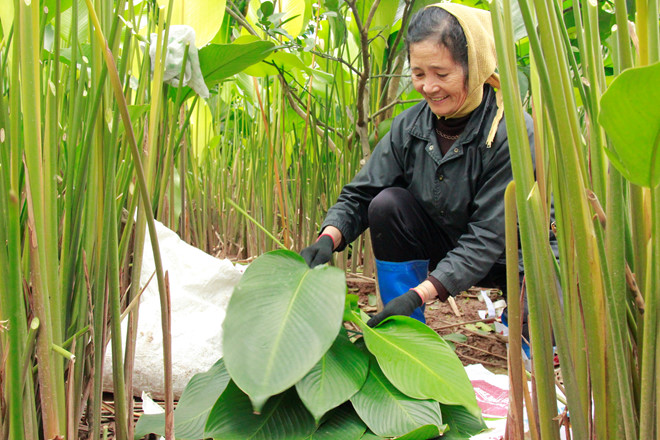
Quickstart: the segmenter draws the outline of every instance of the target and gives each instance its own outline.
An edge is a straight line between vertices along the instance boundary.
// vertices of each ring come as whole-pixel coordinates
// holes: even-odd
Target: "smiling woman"
[[[413,86],[424,98],[435,115],[440,117],[450,115],[457,112],[464,104],[467,94],[465,71],[460,64],[456,62],[448,49],[430,40],[425,40],[409,46],[409,54]]]
[[[426,100],[396,116],[388,134],[379,142],[368,161],[352,182],[344,187],[337,203],[329,209],[319,240],[301,252],[311,267],[328,261],[333,250],[340,251],[368,227],[371,233],[381,297],[386,306],[368,325],[375,326],[390,315],[410,315],[424,322],[423,303],[438,297],[443,300],[474,285],[505,288],[504,229],[503,193],[512,177],[507,135],[498,94],[499,80],[495,73],[496,59],[489,12],[456,4],[443,3],[427,7],[412,17],[406,42],[414,87]],[[533,142],[532,119],[527,116],[528,135]]]

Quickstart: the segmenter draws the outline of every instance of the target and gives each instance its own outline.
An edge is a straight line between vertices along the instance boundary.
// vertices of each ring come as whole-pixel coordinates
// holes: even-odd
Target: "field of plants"
[[[1,0],[0,5],[0,259],[0,439],[130,439],[157,431],[168,438],[267,439],[427,439],[445,433],[444,438],[466,438],[484,428],[468,384],[462,383],[462,367],[444,341],[426,326],[397,317],[372,330],[366,326],[352,296],[346,296],[344,273],[374,276],[374,260],[368,232],[334,258],[333,266],[310,272],[294,254],[314,240],[327,210],[364,162],[398,113],[423,99],[412,87],[403,40],[411,14],[438,0]],[[519,356],[509,356],[511,394],[508,434],[511,439],[523,438],[523,402],[532,439],[555,439],[570,427],[572,439],[650,439],[660,437],[660,318],[660,31],[659,0],[456,0],[461,4],[491,10],[515,183],[507,191],[508,251],[512,257],[510,286],[517,286],[518,239],[524,254],[534,366],[527,375]],[[229,306],[225,338],[226,356],[209,371],[191,379],[175,418],[172,381],[168,279],[161,266],[158,240],[151,240],[161,301],[166,417],[134,423],[132,387],[140,292],[139,282],[146,236],[155,237],[155,221],[160,221],[187,242],[214,256],[254,262]],[[296,300],[296,316],[276,312],[311,272],[328,291],[331,307]],[[115,425],[101,424],[103,355],[107,346],[112,352]],[[276,273],[284,266],[297,275],[279,281],[282,291],[262,299],[249,296],[265,274]],[[509,295],[511,353],[519,353],[519,295]],[[559,355],[567,413],[558,418],[553,345]],[[261,348],[264,370],[253,370],[243,357],[245,344]],[[547,242],[551,199],[560,258],[556,261]],[[531,157],[522,112],[534,115],[535,155]],[[287,352],[268,336],[291,325],[295,330],[286,339],[294,352]],[[302,331],[320,332],[311,349],[300,350]],[[319,396],[314,386],[346,382],[332,396]],[[336,365],[333,375],[314,377],[319,362]],[[275,312],[262,316],[249,306],[256,303]],[[437,366],[457,380],[449,383]],[[352,376],[338,367],[352,365]]]

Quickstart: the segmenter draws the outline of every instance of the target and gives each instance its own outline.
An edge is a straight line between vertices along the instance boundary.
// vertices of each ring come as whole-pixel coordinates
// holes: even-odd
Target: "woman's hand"
[[[300,253],[310,268],[329,262],[332,257],[332,253],[337,246],[337,244],[341,242],[342,236],[341,232],[336,227],[328,226],[322,232],[315,243],[303,249]]]
[[[374,327],[389,316],[399,315],[409,316],[414,312],[416,308],[420,307],[424,302],[420,294],[417,290],[412,289],[404,294],[393,299],[387,303],[382,311],[371,318],[367,323],[368,327]]]
[[[310,268],[326,263],[332,258],[332,256],[334,245],[332,238],[328,235],[321,235],[315,243],[303,249],[300,254]]]

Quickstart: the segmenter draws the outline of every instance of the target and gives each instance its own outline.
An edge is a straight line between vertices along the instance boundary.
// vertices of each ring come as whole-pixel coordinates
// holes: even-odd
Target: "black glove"
[[[382,311],[371,318],[366,324],[370,327],[375,327],[386,318],[395,315],[401,315],[410,316],[416,308],[422,306],[423,302],[421,297],[416,291],[411,289],[411,290],[387,303]]]
[[[321,235],[315,243],[303,249],[300,254],[311,269],[318,265],[326,263],[331,259],[333,251],[334,245],[332,238],[328,235]]]

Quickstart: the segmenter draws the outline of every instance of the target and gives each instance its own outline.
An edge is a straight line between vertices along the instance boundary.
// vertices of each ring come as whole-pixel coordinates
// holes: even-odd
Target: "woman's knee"
[[[370,225],[387,223],[398,217],[401,212],[405,207],[410,205],[410,200],[412,196],[405,188],[391,187],[383,190],[373,199],[369,205],[368,211],[369,221]]]

